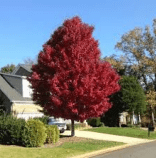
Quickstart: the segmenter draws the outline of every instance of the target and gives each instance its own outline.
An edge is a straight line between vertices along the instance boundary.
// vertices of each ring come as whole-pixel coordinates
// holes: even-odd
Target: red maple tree
[[[98,117],[112,107],[108,97],[112,94],[120,90],[120,87],[118,83],[120,77],[108,62],[102,61],[101,62],[100,57],[101,53],[98,47],[98,42],[92,37],[93,27],[87,24],[83,23],[80,18],[76,16],[74,18],[66,20],[61,27],[58,28],[47,42],[43,46],[43,50],[39,54],[38,59],[38,63],[32,66],[32,74],[28,78],[32,85],[33,93],[33,100],[38,104],[42,106],[45,113],[55,117],[61,117],[67,119],[71,119],[72,125],[72,137],[74,134],[74,120],[83,122],[86,119],[92,117]]]

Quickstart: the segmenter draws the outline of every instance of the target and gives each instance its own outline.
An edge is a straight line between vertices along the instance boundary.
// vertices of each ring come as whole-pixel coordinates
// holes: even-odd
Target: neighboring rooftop
[[[25,65],[27,64],[21,64],[19,65],[28,71],[31,72],[32,65],[31,64],[27,65],[29,64]]]
[[[31,73],[31,71],[32,65],[30,64],[18,64],[17,66],[11,74],[14,75],[27,76]]]
[[[31,98],[26,98],[22,97],[22,95],[15,90],[15,88],[10,85],[4,77],[2,73],[0,73],[0,89],[8,98],[11,102],[16,101],[32,101]]]

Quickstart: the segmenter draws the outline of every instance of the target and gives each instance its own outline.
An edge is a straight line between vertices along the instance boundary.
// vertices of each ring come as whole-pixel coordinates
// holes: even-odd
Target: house
[[[31,118],[36,117],[40,117],[44,116],[44,114],[38,111],[40,110],[44,110],[38,105],[34,104],[34,103],[32,100],[32,89],[29,87],[30,85],[29,81],[25,78],[31,73],[31,69],[32,65],[19,64],[11,74],[0,73],[0,104],[4,105],[6,109],[6,112],[10,113],[11,112],[19,118],[23,118],[26,120],[31,117]],[[65,119],[66,123],[71,123],[71,120],[66,120]],[[75,123],[78,123],[76,120]]]
[[[130,114],[129,116],[128,112],[124,111],[125,112],[120,113],[120,119],[119,117],[120,121],[121,126],[122,124],[125,125],[129,123],[130,123]],[[133,114],[133,123],[134,125],[139,123],[141,121],[140,114],[139,116],[135,114]]]
[[[31,67],[33,66],[29,64],[25,65],[27,64],[18,64],[17,66],[11,74],[14,75],[24,76],[28,76],[31,72]]]
[[[29,86],[30,84],[25,77],[31,73],[31,66],[29,65],[25,65],[19,64],[13,72],[13,73],[10,74],[0,73],[0,96],[1,100],[0,102],[5,108],[7,113],[13,112],[13,114],[17,116],[19,118],[23,118],[27,120],[28,118],[33,117],[42,117],[43,115],[44,114],[38,111],[42,109],[42,108],[34,103],[31,96],[32,92],[31,88]]]

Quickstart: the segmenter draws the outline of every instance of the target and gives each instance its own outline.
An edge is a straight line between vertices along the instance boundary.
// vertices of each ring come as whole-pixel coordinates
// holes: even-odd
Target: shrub
[[[2,116],[0,116],[0,143],[3,144],[16,145],[20,145],[24,144],[22,142],[22,134],[26,123],[24,119],[19,119],[11,115],[6,115],[6,114]]]
[[[25,127],[22,137],[22,139],[24,143],[25,146],[28,147],[38,147],[43,145],[45,141],[47,136],[46,132],[46,128],[44,124],[44,123],[39,120],[29,119],[26,124]]]
[[[45,116],[41,117],[35,117],[32,119],[39,120],[45,124],[46,126],[48,123],[49,117],[48,116]]]
[[[55,143],[56,142],[60,141],[59,140],[60,131],[58,129],[57,125],[53,125],[55,129],[56,135]]]
[[[103,122],[100,122],[99,128],[100,127],[104,127],[105,126]]]
[[[0,105],[0,115],[4,115],[6,112],[6,107],[4,105]]]
[[[50,143],[54,143],[55,145],[55,140],[56,136],[55,127],[54,129],[53,125],[47,125],[46,128],[46,133],[47,135],[46,142],[50,144]]]
[[[46,128],[46,133],[47,135],[46,142],[50,144],[51,143],[56,144],[54,143],[58,142],[59,138],[59,131],[56,125],[47,125]]]
[[[98,126],[102,125],[100,121],[100,117],[96,117],[98,118],[89,118],[87,121],[88,125],[92,126],[93,127],[100,127]]]

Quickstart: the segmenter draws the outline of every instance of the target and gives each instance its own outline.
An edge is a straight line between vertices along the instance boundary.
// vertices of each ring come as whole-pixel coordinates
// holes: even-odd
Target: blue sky
[[[120,56],[121,52],[114,49],[115,44],[118,42],[123,34],[137,27],[141,27],[143,28],[147,25],[152,26],[152,22],[154,18],[156,18],[156,0],[95,0],[81,0],[77,1],[71,0],[4,0],[0,0],[0,68],[9,64],[16,64],[23,63],[24,59],[29,58],[35,59],[40,50],[42,50],[42,46],[50,37],[54,30],[62,24],[64,20],[72,17],[78,15],[82,20],[84,22],[94,26],[95,28],[93,35],[95,39],[99,41],[99,45],[101,52],[101,57],[108,56],[115,54]]]

